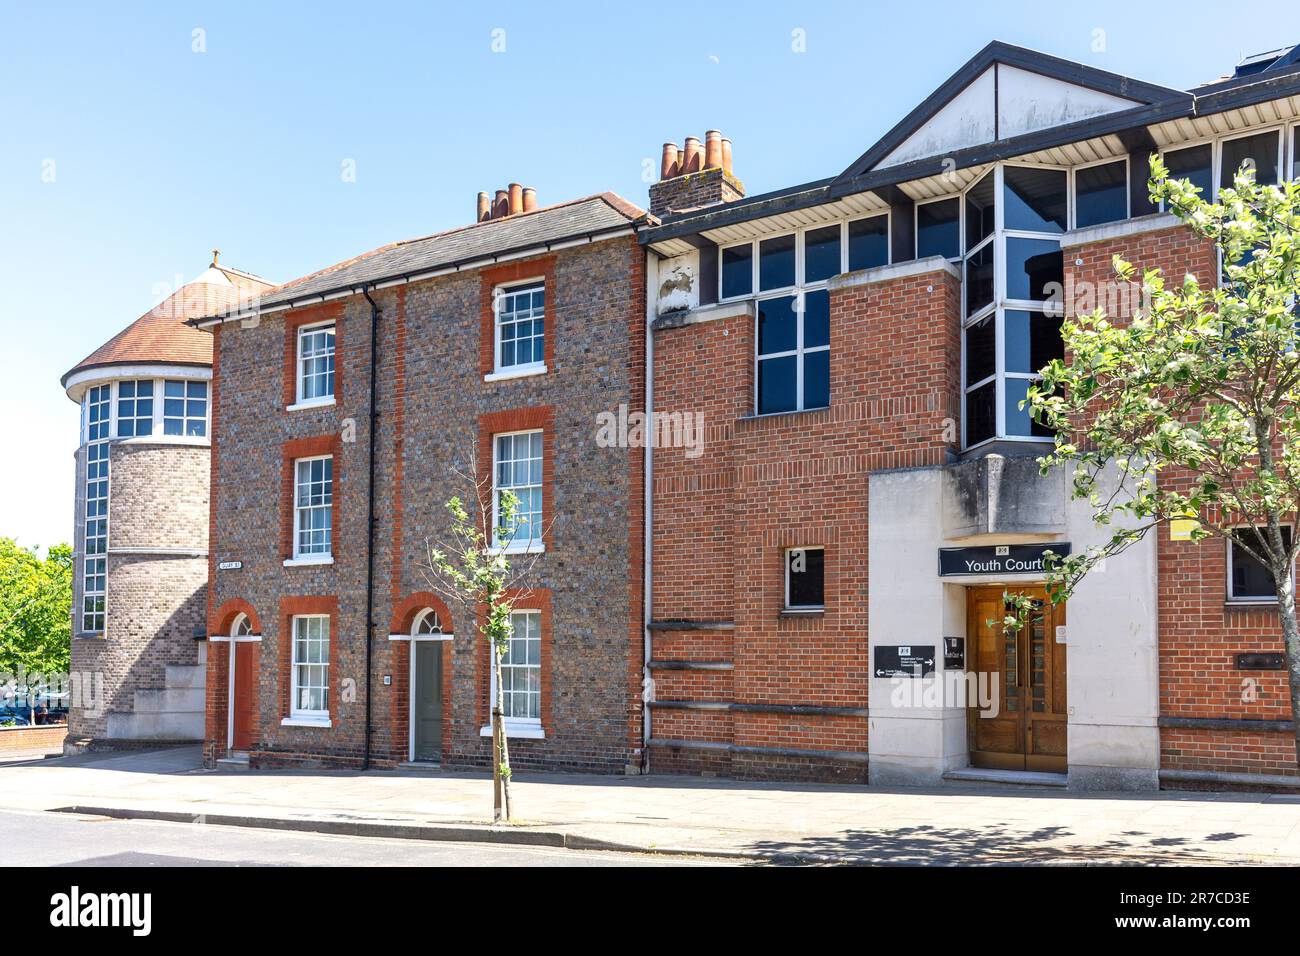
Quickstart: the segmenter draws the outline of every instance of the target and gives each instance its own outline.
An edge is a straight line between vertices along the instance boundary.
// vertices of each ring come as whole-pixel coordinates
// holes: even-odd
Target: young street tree
[[[1211,536],[1229,540],[1269,571],[1275,585],[1300,760],[1300,646],[1293,575],[1299,542],[1293,528],[1300,505],[1300,333],[1296,299],[1300,284],[1300,184],[1259,185],[1245,168],[1215,204],[1204,201],[1188,180],[1172,180],[1158,157],[1153,157],[1150,194],[1199,236],[1216,244],[1225,265],[1221,283],[1213,276],[1184,276],[1180,284],[1152,269],[1141,276],[1146,302],[1129,321],[1112,322],[1101,310],[1064,321],[1063,334],[1068,363],[1054,359],[1028,400],[1034,416],[1057,431],[1054,453],[1040,460],[1044,472],[1061,465],[1074,465],[1073,497],[1089,499],[1096,522],[1114,529],[1107,543],[1054,562],[1048,583],[1054,601],[1063,601],[1090,570],[1170,522],[1179,522],[1196,542]],[[1135,268],[1117,257],[1114,266],[1119,282],[1134,282]]]
[[[451,521],[451,540],[428,545],[426,562],[421,569],[432,588],[457,607],[460,621],[476,621],[490,648],[494,692],[491,710],[493,769],[494,822],[511,820],[509,782],[511,774],[505,719],[502,661],[510,647],[513,608],[531,592],[531,574],[538,552],[511,555],[514,542],[541,538],[545,529],[531,527],[528,518],[521,515],[517,496],[509,489],[499,492],[494,507],[491,477],[479,477],[472,459],[466,472],[452,469],[457,480],[468,487],[473,512],[458,495],[445,502]]]

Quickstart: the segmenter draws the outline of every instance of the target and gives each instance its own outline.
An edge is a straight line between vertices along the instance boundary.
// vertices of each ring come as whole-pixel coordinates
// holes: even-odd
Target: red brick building
[[[1069,495],[1065,475],[1039,476],[1034,460],[1052,441],[1018,406],[1039,368],[1060,351],[1060,308],[1127,314],[1111,273],[1111,255],[1214,282],[1216,254],[1147,199],[1150,154],[1212,194],[1246,161],[1269,183],[1296,175],[1300,143],[1300,47],[1249,60],[1223,80],[1187,92],[1167,89],[994,42],[853,163],[829,179],[748,198],[731,170],[730,148],[717,134],[665,148],[661,181],[651,188],[651,210],[661,222],[645,226],[655,412],[702,416],[703,446],[653,448],[647,739],[651,769],[899,783],[979,776],[1084,788],[1285,784],[1297,777],[1277,609],[1258,567],[1219,538],[1197,543],[1153,534],[1084,583],[1064,609],[1042,609],[1018,638],[997,629],[1003,589],[1037,593],[1044,550],[1081,549],[1109,537]]]
[[[1215,281],[1216,254],[1148,200],[1150,154],[1212,195],[1245,163],[1274,184],[1300,172],[1300,47],[1249,59],[1223,80],[1183,92],[993,42],[845,169],[816,182],[749,197],[733,170],[731,143],[715,131],[666,148],[647,214],[609,193],[539,210],[527,189],[481,195],[476,225],[383,248],[266,292],[254,306],[196,323],[213,331],[213,450],[206,744],[209,760],[253,763],[485,765],[488,653],[474,625],[440,599],[419,569],[427,542],[447,531],[443,503],[460,490],[452,471],[474,450],[478,474],[523,498],[543,583],[520,605],[510,669],[512,760],[523,769],[678,772],[910,784],[977,778],[1086,789],[1296,784],[1297,773],[1275,601],[1258,567],[1219,538],[1195,544],[1164,528],[1090,576],[1062,609],[1043,604],[1020,635],[999,628],[1005,590],[1042,597],[1044,551],[1080,550],[1108,539],[1061,473],[1040,476],[1036,460],[1053,440],[1018,405],[1042,366],[1061,353],[1061,310],[1131,315],[1134,299],[1110,277],[1111,256]]]

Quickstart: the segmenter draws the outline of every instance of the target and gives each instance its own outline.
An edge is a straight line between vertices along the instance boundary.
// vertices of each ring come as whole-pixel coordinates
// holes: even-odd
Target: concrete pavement
[[[81,807],[112,814],[381,835],[387,833],[427,840],[480,840],[765,858],[925,864],[990,863],[1300,864],[1300,796],[1232,793],[1074,794],[1056,790],[996,789],[962,784],[926,789],[762,783],[669,776],[518,775],[512,785],[517,821],[508,828],[490,828],[490,781],[479,773],[424,771],[238,773],[201,770],[196,747],[113,756],[91,755],[0,765],[0,808],[39,811]]]

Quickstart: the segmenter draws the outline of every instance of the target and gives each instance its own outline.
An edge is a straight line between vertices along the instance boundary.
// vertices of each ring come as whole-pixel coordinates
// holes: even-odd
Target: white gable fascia
[[[1000,63],[990,67],[944,106],[920,128],[876,165],[877,169],[899,165],[910,161],[943,156],[955,151],[1143,105],[1142,101],[1127,99]]]
[[[994,69],[990,67],[946,104],[943,108],[881,161],[876,168],[890,167],[914,160],[943,155],[956,150],[990,142],[996,137],[995,122],[996,110]]]
[[[1139,101],[1123,98],[1006,65],[998,65],[998,139],[1004,139],[1144,105]]]

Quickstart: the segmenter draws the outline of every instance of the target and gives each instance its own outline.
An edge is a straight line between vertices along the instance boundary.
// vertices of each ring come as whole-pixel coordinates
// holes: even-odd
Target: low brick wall
[[[46,726],[0,727],[0,754],[13,752],[42,750],[57,751],[61,749],[63,741],[67,734],[67,725],[50,725]]]

